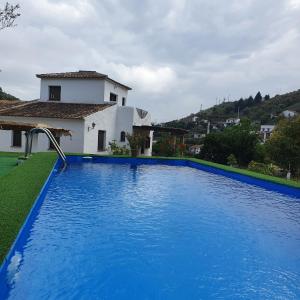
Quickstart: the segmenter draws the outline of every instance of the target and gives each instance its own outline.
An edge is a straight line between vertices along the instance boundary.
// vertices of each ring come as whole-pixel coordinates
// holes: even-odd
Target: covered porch
[[[28,143],[28,139],[29,133],[32,129],[37,128],[47,129],[52,133],[54,137],[68,136],[72,136],[71,131],[66,129],[54,127],[43,123],[26,123],[22,122],[8,121],[0,120],[0,130],[3,130],[12,131],[12,146],[13,148],[15,142],[17,144],[19,143],[22,137],[23,132],[26,138],[26,147],[25,152],[27,152]],[[37,145],[38,137],[36,133],[33,137],[32,142],[32,147],[34,150]]]
[[[153,135],[154,132],[163,133],[169,133],[171,137],[174,146],[175,148],[177,143],[184,144],[184,138],[185,136],[188,132],[188,130],[177,128],[170,127],[166,127],[151,125],[143,125],[139,126],[133,126],[133,133],[137,133],[142,134],[146,137],[144,145],[141,147],[139,155],[148,155],[147,150],[150,149],[150,154],[151,156],[152,148],[152,143],[151,143]]]

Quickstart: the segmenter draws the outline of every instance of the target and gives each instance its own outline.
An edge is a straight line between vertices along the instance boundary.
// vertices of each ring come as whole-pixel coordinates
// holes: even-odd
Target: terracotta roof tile
[[[4,109],[7,109],[18,105],[22,103],[22,101],[18,100],[0,100],[0,111]]]
[[[51,78],[55,79],[68,78],[78,78],[89,79],[87,78],[94,79],[99,79],[107,78],[108,76],[104,74],[99,73],[95,71],[79,71],[77,72],[71,72],[55,73],[37,74],[36,76],[39,78]]]
[[[20,101],[24,105],[18,105],[4,109],[0,110],[0,116],[32,117],[58,118],[61,119],[82,119],[87,116],[110,107],[115,104],[79,104],[71,103],[51,102],[33,101],[26,103],[24,101]]]
[[[131,88],[125,85],[110,78],[109,77],[108,75],[104,74],[94,71],[88,71],[80,70],[76,72],[70,72],[54,73],[36,74],[36,77],[43,79],[105,79],[115,84],[117,84],[129,90],[131,90]]]

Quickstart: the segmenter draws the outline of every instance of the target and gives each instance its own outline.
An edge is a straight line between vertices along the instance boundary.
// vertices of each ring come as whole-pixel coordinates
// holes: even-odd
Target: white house
[[[189,149],[189,153],[193,155],[197,155],[200,154],[202,146],[203,145],[192,145]]]
[[[200,154],[201,150],[202,145],[201,147],[201,145],[194,145],[189,148],[189,152],[194,155]]]
[[[261,125],[260,132],[260,133],[262,136],[264,144],[270,137],[275,127],[274,125]]]
[[[141,154],[151,155],[152,149],[151,115],[146,111],[127,105],[128,92],[131,88],[110,78],[106,75],[93,71],[80,71],[75,72],[42,74],[35,75],[40,79],[40,99],[35,101],[0,101],[0,120],[30,123],[43,123],[54,127],[68,129],[72,131],[72,137],[56,136],[57,140],[65,152],[104,154],[109,152],[109,143],[115,141],[120,146],[128,146],[125,133],[131,133],[135,130],[142,130],[147,136],[147,140],[141,150]],[[0,129],[0,151],[25,151],[25,139],[24,132],[14,132]],[[46,151],[51,150],[52,146],[44,134],[40,134],[33,147],[33,151]]]
[[[199,139],[203,137],[203,134],[199,133],[192,133],[192,138],[195,139]]]
[[[282,112],[281,115],[282,115],[286,118],[292,118],[298,115],[299,114],[295,111],[290,110],[286,110]]]
[[[226,120],[224,124],[224,128],[225,127],[232,125],[236,125],[240,124],[240,119],[238,118],[230,118]]]

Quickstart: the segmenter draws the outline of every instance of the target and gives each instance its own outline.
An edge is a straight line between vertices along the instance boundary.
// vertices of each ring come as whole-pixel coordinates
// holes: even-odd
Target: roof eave
[[[61,75],[42,74],[36,74],[36,77],[40,79],[53,79],[51,80],[60,79],[91,79],[102,80],[106,80],[118,85],[128,90],[132,90],[132,88],[119,82],[112,79],[107,75],[101,76],[80,77],[69,77]]]
[[[108,78],[108,76],[107,75],[103,76],[99,76],[81,77],[73,77],[69,76],[69,77],[61,75],[53,75],[41,74],[36,74],[36,77],[40,79],[54,79],[52,80],[59,79],[91,79],[104,80]]]
[[[123,84],[122,84],[119,82],[112,79],[107,76],[106,80],[118,85],[128,90],[132,90],[132,88]]]

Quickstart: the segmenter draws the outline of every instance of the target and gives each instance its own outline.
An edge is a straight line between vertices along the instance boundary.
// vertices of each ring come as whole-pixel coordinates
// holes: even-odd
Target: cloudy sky
[[[254,94],[259,90],[263,93],[275,94],[300,89],[300,0],[162,0],[158,1],[126,0],[22,0],[15,2],[10,3],[20,3],[22,16],[17,20],[17,27],[0,31],[0,87],[24,100],[36,99],[39,95],[39,80],[33,75],[40,73],[85,70],[96,70],[133,87],[128,99],[129,104],[150,110],[154,121],[163,121],[181,117],[199,111],[201,103],[205,109],[224,98],[234,99]],[[2,8],[6,1],[0,0]]]

